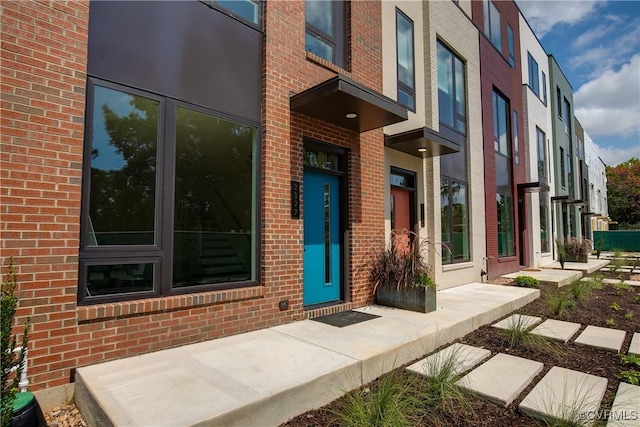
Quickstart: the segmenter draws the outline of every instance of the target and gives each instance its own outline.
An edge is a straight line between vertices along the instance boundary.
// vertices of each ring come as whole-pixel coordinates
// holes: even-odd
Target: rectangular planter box
[[[566,257],[566,262],[573,262],[588,263],[588,255],[571,255],[567,254]]]
[[[378,287],[376,294],[376,303],[382,305],[423,313],[427,313],[436,310],[436,289],[429,287],[415,287],[407,289],[399,290],[393,287]]]

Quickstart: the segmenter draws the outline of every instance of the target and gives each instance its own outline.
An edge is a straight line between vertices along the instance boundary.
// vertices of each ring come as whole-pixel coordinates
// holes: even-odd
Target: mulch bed
[[[471,412],[467,411],[463,414],[456,410],[441,414],[446,421],[438,424],[430,419],[424,419],[416,425],[427,426],[438,425],[461,426],[534,426],[539,425],[536,421],[520,413],[517,407],[520,402],[533,387],[554,365],[606,378],[609,386],[599,409],[603,410],[610,409],[620,381],[618,377],[620,371],[630,369],[621,364],[619,356],[612,352],[574,345],[572,341],[589,325],[626,330],[627,335],[621,351],[625,355],[634,332],[640,332],[640,304],[634,301],[634,297],[640,297],[640,288],[634,287],[620,290],[609,284],[603,284],[602,289],[594,289],[589,296],[575,302],[575,307],[567,310],[559,316],[552,314],[547,301],[547,294],[554,292],[569,292],[569,285],[559,289],[556,284],[540,283],[541,297],[516,312],[546,318],[580,323],[582,326],[578,333],[566,344],[552,342],[549,348],[539,349],[507,348],[501,331],[486,325],[456,341],[458,342],[490,349],[493,355],[500,352],[538,361],[544,363],[544,369],[526,390],[520,394],[518,399],[506,409],[477,398],[470,398]],[[339,417],[333,413],[340,407],[343,397],[322,408],[305,413],[282,425],[288,427],[340,426]],[[609,273],[598,273],[600,276],[630,280],[631,274]],[[403,367],[393,374],[408,376]],[[618,311],[611,308],[612,302],[619,305]],[[607,325],[606,319],[613,319],[614,325]],[[376,387],[374,382],[366,387]],[[630,311],[633,315],[624,317]]]

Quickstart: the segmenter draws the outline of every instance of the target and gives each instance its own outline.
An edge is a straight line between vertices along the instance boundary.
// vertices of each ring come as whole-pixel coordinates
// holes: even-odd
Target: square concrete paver
[[[640,386],[635,386],[624,382],[620,382],[612,407],[607,427],[625,427],[640,426]]]
[[[440,372],[443,368],[447,368],[449,364],[452,364],[452,375],[458,375],[472,368],[492,355],[490,350],[480,348],[458,343],[456,343],[448,347],[421,360],[407,367],[407,370],[427,377],[431,377]]]
[[[591,425],[598,416],[598,410],[607,387],[607,379],[580,372],[554,366],[540,381],[522,401],[518,407],[529,416],[547,421],[550,419],[576,421]]]
[[[575,344],[610,350],[619,352],[625,339],[626,331],[621,330],[591,326],[587,326],[574,342]]]
[[[629,347],[628,354],[640,355],[640,333],[635,332],[637,333],[634,333]]]
[[[580,329],[581,325],[577,323],[568,322],[551,319],[548,319],[531,331],[531,333],[565,343]]]
[[[500,353],[473,370],[456,383],[462,387],[476,393],[481,397],[505,407],[514,401],[518,396],[530,383],[536,375],[542,371],[543,363]]]
[[[503,329],[513,329],[515,328],[527,330],[541,322],[543,320],[539,317],[516,314],[514,314],[496,323],[492,327]]]

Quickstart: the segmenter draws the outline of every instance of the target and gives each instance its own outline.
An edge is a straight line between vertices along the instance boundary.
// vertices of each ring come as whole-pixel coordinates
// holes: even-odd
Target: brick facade
[[[485,208],[487,260],[488,279],[492,279],[511,272],[518,271],[520,264],[520,225],[518,217],[518,199],[524,195],[518,194],[517,184],[525,182],[526,177],[522,99],[519,30],[519,11],[513,2],[492,2],[500,12],[501,20],[502,52],[498,52],[491,42],[481,33],[480,38],[481,93],[482,99],[485,179]],[[513,139],[509,139],[511,146],[510,164],[512,169],[513,224],[515,256],[498,257],[498,216],[496,202],[496,164],[495,157],[492,95],[494,87],[508,99],[510,106],[510,113],[515,110],[518,115],[518,119],[520,164],[516,164],[514,152]],[[514,33],[515,67],[510,66],[507,60],[508,56],[507,24],[512,27]],[[484,28],[483,19],[483,2],[472,2],[473,20],[480,29]],[[530,209],[525,200],[524,210]],[[513,127],[509,126],[510,131],[513,138]],[[522,235],[527,239],[526,232]],[[526,241],[523,247],[527,249]]]
[[[29,376],[32,391],[71,383],[76,367],[267,327],[364,304],[372,296],[360,267],[372,235],[381,235],[384,229],[383,146],[382,129],[357,134],[290,111],[289,99],[292,92],[300,92],[339,73],[381,92],[382,78],[380,4],[375,2],[350,2],[348,15],[348,65],[345,71],[305,51],[304,2],[266,2],[264,11],[262,153],[261,193],[261,269],[258,273],[259,286],[227,290],[77,307],[81,187],[82,174],[89,2],[46,3],[13,1],[2,3],[2,132],[1,203],[2,261],[14,256],[18,270],[19,324],[30,317]],[[303,163],[302,137],[309,137],[348,149],[348,240],[349,269],[344,275],[350,292],[344,304],[316,311],[304,311],[302,304],[303,220],[290,218],[290,180],[302,181]],[[289,310],[279,311],[278,301],[289,300]]]

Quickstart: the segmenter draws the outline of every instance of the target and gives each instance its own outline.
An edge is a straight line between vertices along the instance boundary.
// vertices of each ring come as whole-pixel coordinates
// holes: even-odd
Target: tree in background
[[[606,166],[607,185],[609,216],[615,221],[619,221],[619,229],[640,229],[640,159],[633,157],[631,159],[614,167]]]

